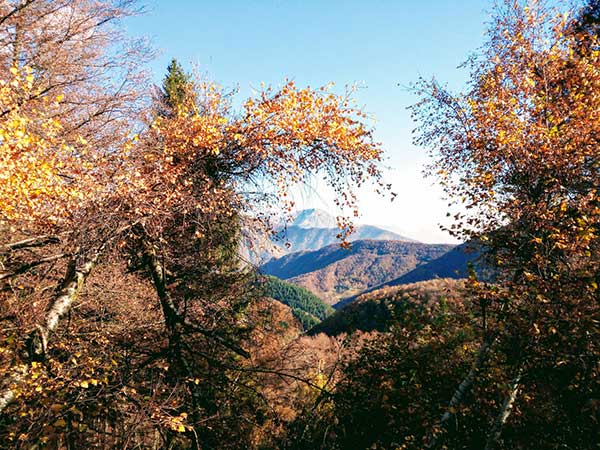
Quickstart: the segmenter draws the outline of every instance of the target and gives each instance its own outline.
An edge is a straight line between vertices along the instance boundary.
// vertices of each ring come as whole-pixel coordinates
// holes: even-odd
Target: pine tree
[[[191,77],[184,70],[180,63],[174,58],[173,58],[167,69],[167,73],[163,81],[162,93],[164,104],[170,109],[175,109],[182,104],[191,89]]]

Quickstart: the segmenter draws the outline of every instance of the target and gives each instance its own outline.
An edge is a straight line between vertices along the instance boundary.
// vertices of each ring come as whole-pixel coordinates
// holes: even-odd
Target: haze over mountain
[[[249,228],[245,228],[242,233],[242,244],[240,250],[243,259],[258,265],[263,264],[273,258],[278,258],[284,255],[301,251],[317,250],[332,244],[339,244],[338,234],[340,233],[335,217],[324,210],[314,208],[300,211],[291,224],[286,227],[281,227],[278,233],[274,236],[268,236],[263,232]],[[357,225],[354,232],[349,236],[349,242],[367,239],[376,240],[389,240],[407,242],[419,242],[415,240],[373,225]]]
[[[337,226],[335,217],[323,210],[315,208],[302,210],[298,213],[292,225],[299,228],[334,228]]]
[[[347,250],[336,244],[326,246],[318,250],[297,252],[270,260],[260,268],[263,273],[276,276],[289,282],[306,288],[330,305],[334,305],[341,301],[374,287],[393,280],[410,271],[447,253],[454,246],[443,244],[428,244],[393,240],[359,240],[352,243],[351,249]]]
[[[287,248],[287,253],[308,250],[316,250],[328,245],[340,242],[337,236],[340,231],[337,227],[335,217],[325,211],[318,209],[308,209],[299,212],[292,224],[286,228],[281,230],[280,235],[282,239],[280,245]],[[350,242],[366,239],[379,240],[391,240],[409,242],[417,242],[414,240],[400,235],[391,231],[372,225],[358,225],[353,233],[348,237]],[[289,246],[285,246],[286,242]]]

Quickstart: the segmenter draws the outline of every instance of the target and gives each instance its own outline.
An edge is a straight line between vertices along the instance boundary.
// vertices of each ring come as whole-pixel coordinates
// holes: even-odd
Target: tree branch
[[[199,333],[217,342],[228,349],[245,358],[249,358],[250,354],[246,351],[230,340],[218,334],[214,331],[205,329],[196,324],[190,322],[180,315],[166,287],[166,272],[159,260],[154,247],[149,241],[145,231],[141,230],[142,235],[143,255],[147,266],[150,271],[157,294],[159,298],[165,319],[166,325],[172,333],[177,325],[181,325],[186,329]]]
[[[7,20],[14,15],[28,6],[36,1],[37,0],[27,0],[21,3],[8,13],[4,15],[4,16],[0,18],[0,25],[1,25]]]
[[[24,264],[17,268],[13,270],[9,271],[0,271],[0,280],[8,279],[13,277],[24,273],[33,268],[46,263],[55,261],[63,258],[69,255],[68,254],[63,253],[47,257],[31,262]]]
[[[37,236],[10,243],[0,245],[0,252],[5,253],[15,250],[26,248],[39,247],[48,244],[60,243],[60,237],[56,235],[43,235],[41,236]]]

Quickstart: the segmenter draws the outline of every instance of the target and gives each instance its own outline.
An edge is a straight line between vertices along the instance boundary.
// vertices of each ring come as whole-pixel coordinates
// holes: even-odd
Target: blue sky
[[[455,88],[463,86],[468,74],[456,67],[482,44],[491,4],[488,0],[355,1],[351,0],[224,0],[218,1],[168,0],[148,0],[146,15],[127,20],[126,24],[131,34],[148,36],[160,55],[152,64],[155,81],[160,82],[170,58],[175,57],[190,71],[195,64],[211,79],[226,87],[238,87],[240,100],[250,94],[262,83],[277,86],[290,77],[299,85],[319,86],[334,81],[338,92],[343,93],[345,85],[360,84],[356,98],[365,111],[373,115],[377,139],[382,143],[387,155],[385,174],[398,196],[394,202],[379,198],[365,187],[360,193],[361,222],[385,226],[426,242],[451,242],[451,238],[439,230],[438,224],[444,222],[447,208],[434,179],[424,179],[421,172],[427,157],[425,151],[411,145],[411,131],[414,125],[406,108],[416,100],[405,88],[420,76],[437,78]],[[333,212],[330,193],[317,182],[314,187],[298,190],[297,199],[303,206],[327,209]]]

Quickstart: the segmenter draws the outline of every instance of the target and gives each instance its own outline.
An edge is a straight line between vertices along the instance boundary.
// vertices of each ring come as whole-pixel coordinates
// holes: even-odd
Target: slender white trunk
[[[90,274],[109,243],[115,238],[135,226],[137,222],[115,230],[111,235],[92,251],[77,254],[71,260],[66,274],[53,299],[47,307],[43,325],[38,325],[36,330],[30,333],[28,341],[29,362],[45,358],[48,341],[52,333],[56,331],[61,320],[70,310]],[[24,364],[10,371],[10,372],[0,384],[0,414],[16,397],[16,387],[22,380],[29,370],[29,364]],[[5,245],[4,248],[9,250],[57,242],[57,236],[41,236]]]
[[[496,339],[496,335],[485,340],[478,351],[476,359],[468,373],[454,392],[452,397],[436,428],[441,431],[445,429],[451,418],[455,416],[457,408],[462,404],[464,398],[471,388],[474,382],[476,377],[481,370],[488,356],[489,351]],[[436,436],[433,429],[428,436],[429,442],[427,448],[436,448],[440,445],[439,436]]]
[[[0,413],[10,404],[16,399],[16,387],[21,381],[27,372],[28,368],[28,365],[23,365],[13,369],[6,378],[5,384],[0,394]]]
[[[473,385],[475,378],[485,363],[490,348],[494,340],[492,339],[483,343],[478,352],[476,360],[467,375],[462,381],[454,393],[450,401],[446,410],[440,419],[440,424],[443,426],[454,416],[456,409],[462,403],[465,396]]]
[[[29,356],[30,360],[42,359],[45,355],[49,337],[57,328],[61,319],[68,313],[92,270],[99,256],[99,251],[90,257],[78,257],[71,261],[65,277],[54,298],[47,308],[44,325],[38,325],[37,329],[29,335]],[[26,374],[29,369],[29,364],[25,364],[10,371],[4,381],[2,390],[0,392],[0,413],[11,403],[16,399],[16,388]]]
[[[49,337],[57,328],[61,319],[69,312],[71,308],[98,259],[100,253],[96,252],[90,257],[77,257],[71,261],[67,274],[53,300],[49,305],[46,311],[45,324],[42,326],[38,326],[38,337],[31,335],[30,356],[35,359],[43,358],[46,352],[47,344]]]
[[[522,369],[519,369],[517,376],[510,382],[508,395],[506,396],[499,414],[486,441],[485,450],[494,450],[501,436],[503,428],[507,421],[511,413],[520,389],[520,384],[522,373]]]

